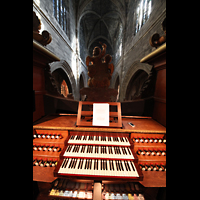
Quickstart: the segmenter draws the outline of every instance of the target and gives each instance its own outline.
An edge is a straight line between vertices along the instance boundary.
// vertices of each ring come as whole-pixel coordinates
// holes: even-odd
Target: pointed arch
[[[125,97],[127,88],[129,83],[131,79],[138,70],[142,70],[146,72],[149,76],[150,71],[152,67],[152,66],[148,64],[140,63],[140,61],[135,61],[129,68],[126,72],[125,76],[123,78],[122,86],[123,90],[121,90],[120,95],[121,95],[120,97],[120,101],[123,101]]]
[[[64,60],[59,61],[53,62],[49,64],[50,66],[50,70],[52,74],[55,70],[60,69],[62,69],[65,74],[67,77],[70,83],[70,87],[68,84],[69,92],[73,94],[75,101],[77,98],[77,88],[75,78],[72,70],[68,63]],[[65,81],[67,82],[66,79]]]

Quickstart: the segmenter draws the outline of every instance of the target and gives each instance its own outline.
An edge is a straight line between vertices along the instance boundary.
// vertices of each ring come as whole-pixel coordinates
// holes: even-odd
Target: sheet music
[[[105,103],[94,103],[93,106],[93,126],[109,126],[109,104]]]

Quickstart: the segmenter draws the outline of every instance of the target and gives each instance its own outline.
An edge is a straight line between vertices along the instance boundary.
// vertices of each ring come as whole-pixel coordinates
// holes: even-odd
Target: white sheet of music
[[[93,126],[109,126],[109,104],[105,103],[94,103],[93,106]]]

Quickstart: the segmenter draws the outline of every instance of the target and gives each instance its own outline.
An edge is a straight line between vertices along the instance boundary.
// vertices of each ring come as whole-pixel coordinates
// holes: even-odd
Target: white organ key
[[[106,158],[123,159],[134,159],[134,157],[131,151],[129,147],[125,147],[127,148],[122,147],[118,147],[102,146],[82,145],[72,145],[71,151],[68,151],[68,147],[67,146],[65,153],[62,155],[65,157],[73,157],[78,158],[82,157],[95,158]],[[128,154],[124,154],[122,148],[123,148],[124,148],[124,151]],[[128,148],[129,148],[131,155],[129,153]],[[79,148],[78,152],[76,152],[77,150],[76,149]],[[74,149],[76,150],[75,152],[74,150]],[[121,154],[118,153],[121,152]],[[92,154],[91,152],[92,150]]]
[[[107,164],[107,174],[106,172],[107,176],[110,174],[111,170],[110,169],[109,160],[106,160]]]
[[[92,159],[92,164],[91,171],[91,175],[95,175],[94,164],[94,159]]]
[[[125,164],[123,160],[122,163],[121,161],[124,171],[123,172],[124,176],[127,176],[128,174],[128,172],[125,166]]]
[[[120,137],[116,137],[102,136],[98,136],[99,140],[97,140],[97,136],[83,136],[75,135],[73,138],[73,134],[68,141],[69,144],[80,144],[101,145],[108,145],[125,146],[130,146],[130,144],[127,138],[128,137],[123,137],[122,136],[123,140],[120,139]]]
[[[94,167],[96,160],[86,159],[69,159],[67,165],[61,165],[60,169],[59,169],[58,173],[66,174],[85,175],[93,175],[111,177],[116,177],[114,176],[121,177],[137,177],[139,176],[134,164],[132,161],[126,161],[127,162],[129,167],[126,167],[125,165],[125,161],[116,160],[111,161],[109,160],[97,160],[98,165],[98,169],[94,168]],[[113,171],[111,166],[111,168],[110,169],[110,163],[113,163],[114,169]],[[64,162],[62,163],[66,163],[67,158],[62,161]],[[81,166],[80,162],[82,162],[83,160],[82,168],[79,166]],[[106,167],[106,163],[107,165],[107,170]],[[133,169],[134,166],[134,171]],[[133,164],[133,168],[132,166]]]

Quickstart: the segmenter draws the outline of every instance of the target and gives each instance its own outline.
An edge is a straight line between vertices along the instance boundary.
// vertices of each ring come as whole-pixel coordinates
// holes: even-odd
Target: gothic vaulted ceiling
[[[99,41],[107,44],[107,53],[113,55],[115,51],[117,39],[121,32],[122,33],[125,22],[126,8],[126,4],[127,0],[77,0],[77,25],[79,32],[80,44],[87,49],[87,53],[82,51],[80,46],[80,51],[82,59],[84,59],[85,55],[88,54],[92,55],[92,51],[95,46],[100,46]]]

